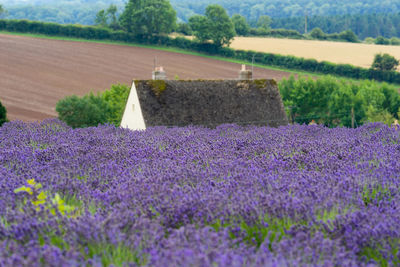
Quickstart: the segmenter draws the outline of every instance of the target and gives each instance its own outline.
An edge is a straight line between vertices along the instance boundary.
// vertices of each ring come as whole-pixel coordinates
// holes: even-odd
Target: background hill
[[[200,0],[196,1],[184,0],[171,0],[171,2],[177,10],[180,17],[183,18],[190,15],[190,13],[196,13],[200,14],[204,12],[205,7],[210,4],[215,3],[222,5],[230,14],[238,13],[244,16],[249,20],[257,20],[260,15],[267,15],[274,18],[291,17],[303,16],[306,12],[311,16],[315,15],[324,16],[332,15],[353,14],[389,13],[400,11],[400,2],[396,0],[374,1],[376,0],[353,0],[355,1],[341,0],[334,1],[326,0],[247,0],[238,2],[237,0]]]
[[[99,10],[107,8],[111,4],[116,4],[120,11],[122,11],[125,0],[62,0],[58,1],[54,0],[28,0],[30,1],[22,0],[0,0],[0,5],[1,3],[8,13],[6,18],[13,19],[25,19],[50,22],[55,22],[65,24],[77,24],[90,25],[94,24],[96,14]]]
[[[177,12],[178,20],[186,22],[192,16],[196,14],[203,14],[207,5],[214,3],[222,5],[227,11],[229,15],[242,14],[254,28],[259,17],[266,14],[272,18],[271,28],[277,28],[294,29],[304,34],[304,15],[308,15],[309,29],[318,27],[327,33],[339,32],[350,29],[361,38],[382,36],[389,37],[400,37],[400,2],[396,0],[375,1],[371,0],[357,0],[353,1],[341,0],[336,1],[322,0],[244,0],[239,3],[235,0],[200,0],[196,1],[182,0],[171,0],[171,4]],[[123,10],[126,0],[63,0],[59,1],[53,0],[0,0],[8,12],[7,18],[35,20],[62,23],[75,23],[87,25],[93,25],[96,14],[99,10],[107,8],[111,4],[116,4],[119,13]]]

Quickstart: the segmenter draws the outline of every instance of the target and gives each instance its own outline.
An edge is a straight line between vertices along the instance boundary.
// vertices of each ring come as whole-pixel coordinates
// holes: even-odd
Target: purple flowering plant
[[[275,128],[250,126],[222,125],[214,129],[192,126],[179,128],[155,127],[142,131],[132,131],[108,125],[74,130],[56,119],[39,123],[8,122],[0,128],[0,266],[247,266],[395,266],[400,264],[400,131],[378,123],[368,124],[356,129],[298,125]]]

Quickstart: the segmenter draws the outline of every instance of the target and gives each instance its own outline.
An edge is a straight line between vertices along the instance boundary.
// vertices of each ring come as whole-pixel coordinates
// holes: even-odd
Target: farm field
[[[400,59],[400,46],[389,46],[355,43],[336,42],[307,40],[301,40],[274,38],[239,37],[238,37],[235,37],[234,41],[232,42],[231,47],[236,49],[249,50],[285,55],[291,55],[306,58],[312,58],[321,61],[327,61],[335,63],[351,64],[357,66],[368,68],[370,67],[373,61],[375,54],[380,53],[387,53],[399,59]]]
[[[138,47],[93,43],[53,40],[4,34],[0,34],[0,100],[7,109],[8,118],[12,120],[35,121],[56,116],[55,107],[58,100],[72,94],[83,95],[91,91],[97,92],[110,88],[111,84],[121,83],[130,85],[133,79],[150,79],[155,57],[157,58],[157,62],[165,68],[169,79],[174,79],[176,74],[180,79],[236,79],[240,68],[239,64],[226,62],[195,56]],[[254,78],[273,78],[279,80],[292,74],[287,72],[255,68]]]
[[[399,131],[381,124],[368,124],[356,129],[342,128],[331,129],[320,126],[293,125],[277,128],[225,125],[212,129],[197,127],[171,128],[159,127],[149,128],[145,131],[134,131],[108,126],[78,129],[73,130],[57,120],[38,123],[9,122],[0,128],[0,261],[5,266],[110,266],[176,266],[398,266],[400,262],[398,250],[400,244],[399,181],[398,175],[400,171]]]

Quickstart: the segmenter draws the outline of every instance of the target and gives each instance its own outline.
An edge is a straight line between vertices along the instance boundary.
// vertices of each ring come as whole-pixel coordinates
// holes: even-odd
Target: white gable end
[[[120,126],[123,128],[127,128],[133,130],[144,130],[147,128],[146,127],[142,112],[135,84],[135,82],[133,82],[122,119]]]

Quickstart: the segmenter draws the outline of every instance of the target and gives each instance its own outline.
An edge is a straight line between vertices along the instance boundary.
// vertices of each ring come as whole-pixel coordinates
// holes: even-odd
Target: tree
[[[271,20],[271,18],[270,17],[266,15],[263,15],[259,17],[257,21],[257,26],[261,28],[263,28],[267,30],[270,28]]]
[[[391,71],[396,70],[399,64],[399,62],[397,59],[390,55],[385,53],[386,54],[376,54],[373,62],[371,68],[374,69],[382,71]]]
[[[126,5],[123,13],[120,18],[120,25],[127,31],[137,35],[148,36],[155,34],[170,33],[176,26],[176,11],[172,7],[168,0],[129,0]]]
[[[107,12],[106,10],[107,15],[111,16],[111,23],[117,23],[117,19],[116,15],[117,11],[117,6],[112,4],[111,4],[107,10]]]
[[[211,39],[211,26],[208,20],[205,16],[196,15],[189,18],[189,25],[193,31],[193,35],[201,42],[205,42],[210,39]]]
[[[199,41],[204,42],[211,39],[216,46],[221,47],[224,45],[229,45],[235,34],[234,26],[228,15],[226,11],[222,6],[214,4],[207,6],[205,16],[201,16],[197,15],[190,18],[189,20],[189,24],[191,27],[195,36]]]
[[[235,30],[238,35],[244,36],[248,35],[250,28],[249,24],[247,23],[246,18],[238,14],[234,14],[231,19]]]
[[[119,25],[116,13],[117,13],[117,6],[112,4],[111,4],[107,10],[101,10],[96,14],[95,23],[97,25],[103,27],[108,27],[113,29],[116,30],[120,29],[120,25]]]
[[[106,15],[110,17],[111,22],[109,23],[109,27],[115,30],[119,29],[120,27],[117,18],[116,14],[117,12],[117,6],[112,4],[111,4],[107,10],[106,13]]]
[[[0,127],[6,122],[8,121],[6,117],[6,109],[2,104],[0,101]]]
[[[102,27],[106,27],[108,26],[107,21],[107,15],[105,11],[106,10],[100,10],[96,15],[95,21],[96,25],[98,25]]]
[[[181,33],[185,35],[190,35],[192,34],[192,30],[189,24],[187,23],[182,23],[182,22],[177,24],[176,32]]]
[[[5,10],[1,4],[0,5],[0,18],[2,18],[2,16],[7,14],[7,11]]]
[[[235,35],[234,27],[226,11],[222,6],[214,4],[207,6],[205,15],[209,21],[210,25],[210,31],[211,39],[215,45],[219,46],[228,45],[228,47]]]

